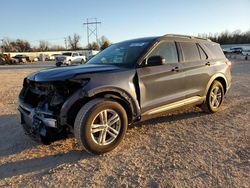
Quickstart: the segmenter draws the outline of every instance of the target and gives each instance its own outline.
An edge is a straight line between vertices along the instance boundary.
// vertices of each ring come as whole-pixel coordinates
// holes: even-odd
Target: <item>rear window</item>
[[[213,56],[213,58],[225,58],[225,56],[220,46],[220,45],[212,43],[205,43],[205,45],[211,52]]]
[[[184,61],[188,62],[195,61],[199,61],[200,59],[200,54],[198,50],[198,48],[196,44],[197,43],[185,42],[180,42],[180,44],[183,54]]]

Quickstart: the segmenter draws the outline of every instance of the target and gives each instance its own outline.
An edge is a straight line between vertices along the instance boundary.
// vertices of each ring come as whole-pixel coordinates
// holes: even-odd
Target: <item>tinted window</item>
[[[178,57],[175,43],[173,42],[162,42],[150,53],[149,57],[154,56],[160,56],[165,59],[166,63],[177,63],[178,61]]]
[[[202,60],[206,60],[208,57],[204,51],[200,46],[201,45],[198,45],[199,53],[200,51],[200,56]]]
[[[184,61],[188,62],[193,61],[198,61],[200,60],[200,56],[197,45],[195,44],[197,43],[185,42],[180,42],[181,47],[182,49]]]
[[[69,56],[71,56],[72,53],[62,53],[62,55]]]
[[[214,57],[215,58],[225,58],[225,56],[221,48],[218,44],[210,43],[206,43],[205,46],[206,44],[206,48],[207,46],[212,53]]]

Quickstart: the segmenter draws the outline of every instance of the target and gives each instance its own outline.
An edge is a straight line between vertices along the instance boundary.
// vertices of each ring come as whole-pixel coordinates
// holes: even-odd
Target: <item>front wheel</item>
[[[60,67],[62,64],[62,62],[56,62],[56,67]]]
[[[74,128],[74,133],[77,141],[79,145],[80,145],[86,150],[91,153],[97,154],[101,154],[112,150],[117,147],[124,137],[127,129],[128,124],[128,120],[126,112],[122,106],[118,103],[112,100],[104,99],[94,99],[83,106],[78,113],[75,121]]]
[[[66,66],[71,66],[72,65],[72,61],[70,60],[66,62]]]
[[[84,64],[85,62],[83,58],[80,62],[80,64]]]
[[[201,107],[205,112],[210,113],[214,113],[218,111],[224,99],[224,89],[222,85],[219,81],[215,80],[210,87],[207,94],[206,99],[204,102],[201,106]]]

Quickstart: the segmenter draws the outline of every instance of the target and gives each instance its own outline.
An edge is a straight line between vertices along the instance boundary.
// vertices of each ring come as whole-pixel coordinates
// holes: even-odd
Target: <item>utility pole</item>
[[[1,41],[0,46],[0,54],[4,53],[3,52],[3,47],[2,47],[4,39],[0,39],[0,43]]]
[[[84,27],[86,24],[87,28],[87,35],[88,47],[90,43],[90,38],[93,34],[95,36],[96,40],[97,43],[98,41],[98,25],[102,23],[98,21],[97,22],[97,18],[87,18],[87,20],[84,24],[83,22]]]
[[[64,39],[66,51],[68,49],[67,40],[66,36]]]

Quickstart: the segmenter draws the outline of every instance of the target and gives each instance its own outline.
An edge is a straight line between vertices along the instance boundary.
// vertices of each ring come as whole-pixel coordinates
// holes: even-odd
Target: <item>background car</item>
[[[52,61],[56,60],[56,57],[61,55],[59,54],[53,54],[49,56],[49,60]]]
[[[243,48],[241,47],[232,47],[234,48],[230,48],[231,52],[231,53],[242,54]]]
[[[29,57],[24,55],[16,55],[13,57],[11,57],[17,60],[19,62],[17,63],[22,63],[31,62]]]
[[[67,65],[67,66],[72,64],[75,63],[80,63],[82,64],[86,62],[86,56],[83,55],[78,53],[79,52],[64,52],[66,53],[62,53],[62,55],[60,55],[56,56],[56,66],[61,66],[63,64]]]
[[[250,49],[246,49],[242,51],[242,54],[245,56],[250,56]]]

